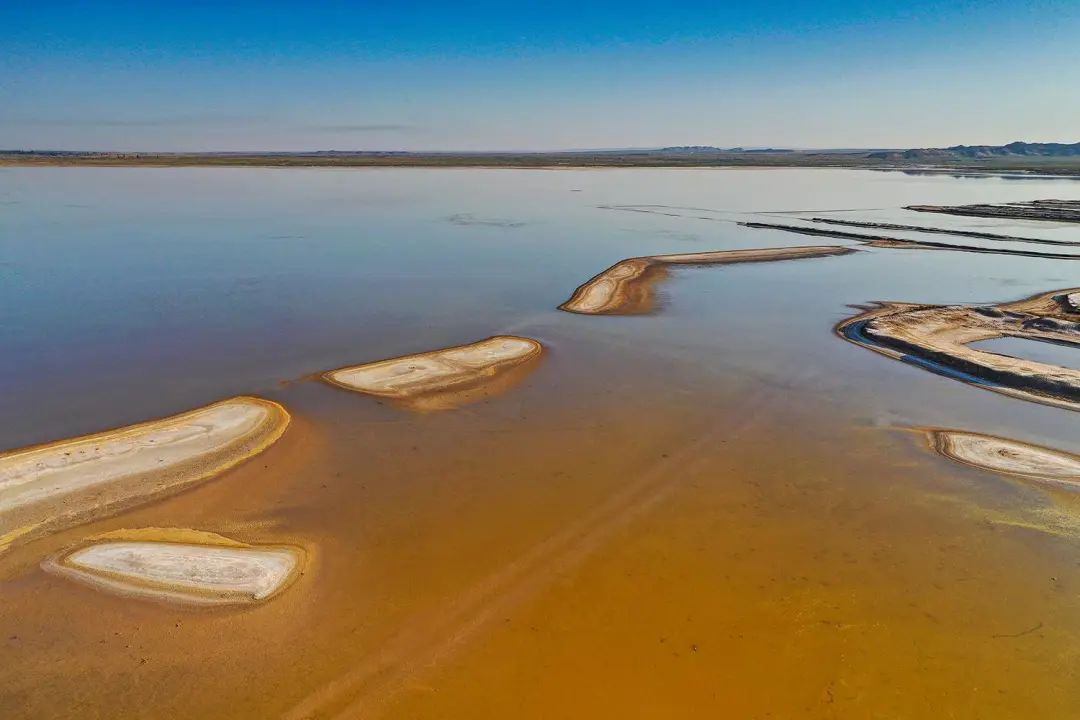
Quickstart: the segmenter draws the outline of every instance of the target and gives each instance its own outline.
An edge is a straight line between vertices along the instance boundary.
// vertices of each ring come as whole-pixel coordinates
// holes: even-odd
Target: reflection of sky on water
[[[1080,197],[1080,185],[1063,180],[1009,180],[836,170],[444,170],[8,169],[0,174],[6,239],[0,272],[0,389],[6,400],[0,413],[0,446],[9,447],[166,414],[232,394],[271,392],[280,382],[328,368],[464,342],[509,330],[558,342],[568,357],[585,344],[611,346],[608,373],[632,372],[635,352],[681,357],[704,374],[743,373],[769,381],[798,383],[857,408],[856,415],[963,420],[998,417],[993,409],[1008,401],[1013,422],[1053,435],[1055,411],[983,395],[891,364],[836,339],[830,328],[857,304],[879,299],[924,302],[998,302],[1080,282],[1080,268],[1064,261],[936,251],[869,250],[847,257],[713,269],[678,268],[662,288],[666,308],[647,318],[581,318],[553,310],[585,279],[627,255],[842,242],[737,226],[750,213],[800,211],[850,219],[952,227],[1080,241],[1080,227],[911,213],[901,206]],[[613,212],[598,206],[646,207],[662,212]],[[798,222],[798,215],[761,216],[765,221]]]

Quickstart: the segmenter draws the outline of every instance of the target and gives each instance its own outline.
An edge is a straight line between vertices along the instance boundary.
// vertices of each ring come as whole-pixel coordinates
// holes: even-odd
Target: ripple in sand
[[[1080,457],[1060,451],[995,436],[954,430],[928,429],[927,434],[933,448],[943,455],[958,462],[985,470],[1080,488]]]
[[[1080,324],[1066,303],[1074,289],[1041,294],[1021,301],[990,306],[944,306],[885,303],[839,324],[835,330],[845,339],[883,354],[974,385],[1012,396],[1075,410],[1080,409],[1080,370],[1042,363],[972,348],[970,343],[1002,337],[1028,338],[1080,348]]]
[[[324,373],[325,380],[342,388],[392,400],[412,409],[447,409],[483,399],[508,389],[520,376],[516,371],[530,369],[531,362],[541,355],[544,346],[532,339],[516,336],[496,336],[474,343],[344,368]]]
[[[264,601],[278,593],[295,577],[302,563],[303,553],[299,548],[284,546],[249,546],[212,533],[171,529],[145,529],[137,531],[120,531],[101,536],[88,544],[43,563],[43,568],[52,573],[118,594],[190,604],[211,605],[250,604]]]
[[[0,454],[0,547],[48,531],[93,519],[165,494],[210,477],[264,450],[281,436],[289,422],[289,415],[278,403],[251,397],[237,397],[175,416],[100,433]]]
[[[674,265],[700,266],[777,261],[841,255],[856,252],[855,248],[839,246],[805,246],[796,247],[719,251],[639,257],[622,260],[578,287],[569,300],[559,306],[560,310],[581,314],[595,315],[599,314],[622,315],[645,314],[655,309],[655,285],[666,276],[668,267]]]

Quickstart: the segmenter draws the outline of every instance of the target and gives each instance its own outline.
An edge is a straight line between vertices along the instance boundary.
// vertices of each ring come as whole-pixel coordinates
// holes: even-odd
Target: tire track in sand
[[[730,429],[708,424],[673,453],[651,465],[630,484],[508,565],[471,587],[450,604],[418,615],[380,648],[339,677],[317,689],[285,713],[281,720],[349,720],[375,717],[401,691],[411,685],[417,676],[433,670],[496,619],[535,595],[560,576],[579,565],[617,533],[667,497],[710,456],[702,452],[723,436],[730,440],[750,429],[776,392],[767,388],[742,406],[754,409],[741,414]]]

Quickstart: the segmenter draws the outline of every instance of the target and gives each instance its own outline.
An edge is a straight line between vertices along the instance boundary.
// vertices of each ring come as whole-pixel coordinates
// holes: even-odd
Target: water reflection
[[[939,458],[900,427],[960,428],[1080,452],[1074,414],[973,389],[838,341],[830,328],[865,302],[994,303],[1079,284],[1072,264],[1041,258],[872,249],[838,258],[672,271],[661,291],[664,313],[633,317],[581,317],[553,309],[594,273],[625,257],[797,245],[796,235],[701,219],[833,211],[848,219],[911,224],[902,206],[1080,197],[1071,181],[951,178],[834,170],[534,170],[8,169],[0,172],[6,233],[0,288],[0,446],[10,448],[177,413],[228,396],[254,393],[285,404],[295,418],[288,434],[257,460],[177,497],[39,540],[0,558],[1,716],[64,717],[77,705],[88,715],[159,718],[334,716],[527,717],[706,714],[841,717],[953,715],[1071,717],[1078,711],[1073,669],[1080,624],[1075,598],[1076,504]],[[45,574],[38,562],[91,534],[137,527],[189,527],[255,544],[297,545],[309,552],[305,572],[287,592],[256,609],[201,613],[111,596]],[[456,345],[497,334],[519,334],[542,341],[548,357],[509,392],[458,410],[420,415],[308,380],[312,373]],[[944,226],[1078,241],[1080,229],[943,217]],[[602,210],[597,206],[713,208],[664,214]]]

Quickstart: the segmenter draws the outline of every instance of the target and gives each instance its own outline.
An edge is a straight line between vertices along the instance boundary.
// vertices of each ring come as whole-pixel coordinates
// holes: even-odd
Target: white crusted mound
[[[347,389],[397,400],[410,401],[433,395],[450,393],[480,385],[493,379],[502,372],[536,357],[542,352],[542,344],[532,339],[514,336],[496,336],[475,343],[335,370],[323,375],[327,381]]]
[[[104,540],[87,546],[45,564],[47,570],[106,590],[123,594],[181,602],[210,605],[260,602],[272,596],[282,589],[299,568],[302,553],[298,549],[285,547],[261,548],[234,544],[210,544],[131,540]]]
[[[176,416],[96,434],[0,454],[0,547],[40,528],[67,525],[99,514],[107,509],[121,507],[213,475],[261,451],[279,437],[289,422],[289,415],[276,403],[251,397],[238,397]]]

